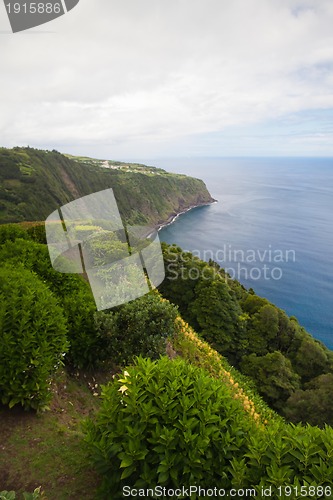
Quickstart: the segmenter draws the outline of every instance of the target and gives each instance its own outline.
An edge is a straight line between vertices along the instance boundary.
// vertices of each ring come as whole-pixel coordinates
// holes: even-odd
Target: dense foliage
[[[11,224],[7,225],[5,225],[1,226],[0,237],[0,243],[1,245],[6,242],[14,241],[19,238],[24,239],[29,239],[29,235],[27,233],[24,229],[17,225]]]
[[[154,359],[165,353],[166,347],[166,340],[174,336],[176,329],[175,320],[177,316],[177,309],[167,301],[162,301],[160,295],[152,292],[142,297],[119,307],[115,311],[101,312],[95,314],[95,320],[97,335],[105,339],[105,350],[107,358],[122,366],[132,361],[134,356],[140,355]]]
[[[273,488],[272,498],[333,498],[333,430],[324,424],[333,424],[333,353],[307,333],[294,318],[230,278],[215,262],[206,263],[175,246],[163,245],[166,278],[159,290],[112,310],[98,312],[85,276],[58,273],[50,264],[43,224],[26,226],[8,225],[0,227],[0,399],[3,404],[38,409],[46,405],[50,396],[50,379],[64,360],[70,370],[101,368],[108,374],[111,370],[137,360],[103,389],[101,412],[86,425],[86,437],[92,462],[103,477],[101,492],[104,498],[122,498],[122,486],[142,487],[196,485],[209,488],[213,485],[223,488],[255,488],[260,499],[261,487]],[[0,220],[18,220],[39,218],[72,199],[110,186],[114,188],[122,215],[131,223],[158,223],[183,206],[208,201],[209,195],[201,181],[150,170],[146,173],[104,169],[87,159],[73,161],[56,152],[44,152],[28,148],[0,149]],[[103,232],[97,241],[88,240],[94,264],[102,265],[111,257],[121,257],[128,248],[126,242],[115,239],[110,246],[109,236]],[[93,227],[90,221],[77,227],[79,237],[90,233]],[[300,493],[277,495],[277,487],[296,487]],[[296,425],[288,424],[270,408],[276,410]],[[172,359],[159,357],[167,352]],[[303,485],[309,495],[301,494]]]
[[[57,298],[67,323],[68,332],[67,336],[71,346],[66,356],[66,365],[77,368],[105,368],[109,363],[116,364],[128,363],[136,355],[146,355],[154,358],[165,351],[166,338],[173,335],[175,327],[174,323],[177,313],[176,308],[167,302],[163,302],[159,296],[154,293],[149,294],[137,300],[107,312],[97,312],[95,302],[88,283],[81,275],[60,273],[52,269],[46,245],[22,238],[22,231],[16,226],[2,226],[0,232],[0,240],[5,241],[0,247],[0,265],[9,264],[14,267],[21,266],[35,273],[49,288]],[[36,233],[30,231],[30,236],[35,237]]]
[[[179,359],[171,361],[167,358],[162,358],[158,361],[139,358],[134,366],[127,368],[124,374],[103,389],[103,404],[95,423],[89,422],[87,440],[90,446],[93,460],[103,477],[103,493],[105,497],[122,498],[121,491],[122,486],[154,487],[158,485],[170,487],[193,484],[209,487],[219,481],[231,484],[225,472],[227,464],[233,459],[240,460],[246,450],[244,445],[247,434],[251,429],[251,423],[242,417],[239,404],[231,398],[226,387],[213,380],[203,371]]]
[[[171,174],[159,169],[148,168],[149,173],[141,173],[134,169],[126,171],[101,167],[93,160],[68,158],[56,151],[46,151],[29,148],[17,148],[12,149],[0,148],[0,223],[43,220],[56,209],[74,199],[109,188],[113,188],[122,218],[132,224],[155,224],[166,221],[170,215],[190,206],[212,201],[203,181],[182,175]]]
[[[21,264],[38,275],[48,286],[53,293],[57,296],[68,325],[68,338],[70,342],[70,349],[66,358],[66,363],[77,367],[92,366],[100,361],[99,354],[103,354],[104,344],[100,338],[96,336],[94,325],[94,314],[96,307],[89,285],[80,275],[61,273],[54,270],[51,265],[46,245],[19,238],[14,241],[9,241],[0,247],[0,264],[9,263],[13,266]],[[0,236],[2,231],[1,227]]]
[[[0,388],[1,402],[11,407],[18,403],[27,408],[39,408],[47,403],[50,395],[49,390],[49,383],[50,377],[59,367],[68,348],[66,323],[64,315],[55,298],[46,285],[33,273],[18,266],[17,268],[5,267],[0,270]]]
[[[295,318],[290,318],[282,311],[268,301],[247,290],[236,281],[230,279],[214,262],[206,263],[177,247],[164,245],[166,279],[160,288],[161,293],[173,303],[178,305],[181,314],[212,347],[216,349],[243,373],[251,378],[259,392],[271,406],[293,422],[310,422],[320,426],[333,421],[332,401],[333,391],[332,384],[327,383],[333,373],[332,353],[312,337],[300,326]],[[46,244],[36,242],[44,240],[44,227],[39,225],[37,229],[29,227],[27,231],[15,225],[0,227],[0,263],[16,267],[21,265],[38,275],[58,299],[67,325],[70,347],[65,363],[76,368],[104,367],[129,363],[134,356],[141,355],[153,358],[165,352],[166,339],[174,335],[174,320],[177,314],[175,308],[167,302],[161,302],[159,295],[151,294],[110,311],[97,313],[95,304],[88,282],[79,275],[59,273],[51,267]]]
[[[333,423],[333,417],[331,403],[333,399],[333,385],[325,386],[323,381],[327,379],[327,375],[333,374],[333,353],[307,333],[293,317],[289,318],[286,313],[272,304],[266,299],[259,297],[251,290],[247,291],[240,283],[232,279],[214,262],[205,263],[188,252],[184,252],[178,247],[163,244],[163,250],[166,273],[166,279],[159,288],[163,296],[178,305],[182,317],[190,323],[197,332],[244,374],[250,376],[255,383],[258,391],[272,407],[294,422],[312,422],[320,426]],[[319,402],[318,391],[322,397]]]
[[[221,353],[231,358],[237,353],[240,340],[241,326],[240,317],[242,312],[234,293],[220,275],[211,267],[188,252],[184,253],[179,247],[164,245],[163,250],[166,273],[166,278],[159,288],[163,296],[179,306],[179,310],[183,318],[189,322],[208,341]]]
[[[212,378],[202,369],[187,364],[184,360],[162,358],[158,361],[139,359],[120,376],[103,389],[103,404],[94,421],[87,422],[86,437],[92,461],[103,478],[101,493],[102,498],[123,498],[123,487],[132,487],[137,489],[162,487],[171,488],[198,486],[208,489],[213,485],[226,490],[252,488],[261,499],[262,488],[272,488],[272,498],[287,498],[288,495],[278,494],[278,488],[292,487],[290,498],[331,498],[333,482],[333,428],[324,429],[286,426],[283,422],[275,421],[266,426],[257,425],[241,410],[240,403],[232,398],[227,386]],[[191,498],[200,498],[199,493],[192,493]],[[186,493],[178,498],[190,498]]]

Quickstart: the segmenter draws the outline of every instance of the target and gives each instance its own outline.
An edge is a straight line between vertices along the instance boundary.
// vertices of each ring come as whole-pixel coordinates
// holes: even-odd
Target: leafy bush
[[[193,366],[178,358],[172,361],[164,356],[157,361],[140,358],[119,377],[103,388],[103,402],[95,422],[89,421],[86,428],[86,441],[90,449],[92,461],[103,478],[102,493],[107,498],[122,498],[122,486],[153,487],[159,486],[176,487],[200,484],[203,488],[218,484],[227,486],[231,485],[226,469],[227,464],[233,459],[241,459],[245,451],[246,436],[254,425],[240,410],[240,404],[231,398],[228,389],[218,381],[210,378],[204,370]]]
[[[76,292],[78,288],[82,288],[82,282],[84,287],[89,290],[89,285],[83,282],[81,276],[71,274],[61,273],[57,271],[52,267],[47,246],[33,241],[18,238],[14,241],[8,241],[0,247],[0,262],[9,263],[14,266],[21,264],[26,268],[36,273],[42,280],[47,282],[52,291],[60,297]]]
[[[36,273],[49,287],[58,298],[68,323],[68,336],[71,346],[65,362],[80,368],[96,365],[100,361],[99,354],[104,359],[103,352],[105,345],[97,335],[94,323],[95,302],[89,285],[80,275],[61,273],[52,268],[47,247],[39,243],[18,239],[14,241],[9,241],[0,247],[0,262],[9,263],[14,266],[22,264],[26,268]]]
[[[46,244],[46,237],[45,224],[37,224],[32,226],[27,229],[27,233],[32,240],[37,242],[39,243]]]
[[[66,364],[70,365],[77,368],[86,368],[90,369],[99,366],[105,361],[107,353],[105,339],[100,335],[95,326],[94,317],[96,310],[96,306],[88,284],[80,280],[80,283],[76,283],[77,286],[61,298],[61,302],[68,325],[68,336],[70,343],[70,349],[66,358]]]
[[[253,488],[259,496],[263,488],[270,488],[272,498],[332,498],[333,474],[333,428],[327,427],[322,430],[316,427],[286,424],[280,419],[274,419],[265,425],[255,425],[240,408],[238,401],[233,400],[227,386],[219,381],[211,379],[204,370],[188,364],[179,358],[173,361],[165,358],[155,361],[138,358],[135,364],[103,389],[102,406],[95,420],[86,422],[86,438],[92,462],[101,475],[103,480],[100,491],[102,498],[123,498],[123,487],[138,488],[154,488],[158,485],[167,488],[175,488],[199,485],[203,488]],[[191,498],[201,498],[197,492]],[[277,494],[280,486],[282,493]]]
[[[0,228],[0,245],[8,241],[14,241],[19,238],[24,239],[29,239],[29,237],[25,230],[19,226],[14,224],[7,224],[5,225],[1,225]]]
[[[66,322],[61,309],[58,305],[56,299],[45,284],[40,281],[36,275],[21,267],[14,268],[8,267],[0,270],[0,382],[1,402],[11,407],[19,403],[26,408],[32,408],[36,409],[44,405],[49,397],[49,382],[50,376],[62,362],[64,354],[68,348]]]
[[[95,323],[98,337],[104,341],[106,359],[110,359],[115,363],[123,365],[130,362],[134,357],[140,355],[156,359],[161,354],[165,353],[166,339],[173,336],[176,328],[175,321],[177,314],[177,308],[154,292],[146,295],[119,307],[117,311],[101,312],[95,314]]]
[[[303,498],[333,498],[333,428],[327,427],[322,430],[316,427],[286,424],[282,423],[274,424],[266,428],[264,432],[259,431],[248,436],[248,450],[242,462],[235,460],[233,470],[238,472],[239,483],[244,487],[254,486],[258,493],[264,488],[270,487],[272,492],[272,498],[292,498],[296,500]],[[278,487],[282,487],[279,495]]]

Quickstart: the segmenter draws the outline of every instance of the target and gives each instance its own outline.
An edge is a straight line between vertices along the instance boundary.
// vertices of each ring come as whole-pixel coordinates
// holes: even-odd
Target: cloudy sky
[[[104,158],[123,159],[193,156],[333,156],[333,0],[82,0],[68,14],[38,28],[12,35],[3,2],[0,6],[0,139],[3,146],[27,145]]]

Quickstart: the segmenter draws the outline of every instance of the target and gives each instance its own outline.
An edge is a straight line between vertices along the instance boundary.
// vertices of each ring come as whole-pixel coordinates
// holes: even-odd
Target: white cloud
[[[188,144],[188,138],[231,130],[241,126],[249,126],[302,111],[333,108],[333,5],[331,0],[232,0],[116,0],[81,0],[77,7],[65,16],[30,32],[18,34],[1,34],[0,131],[3,143],[7,145],[25,144],[53,147],[60,145],[63,150],[110,150],[110,156],[164,153],[175,144],[184,152]],[[9,30],[3,17],[0,30]],[[321,131],[313,130],[313,137]],[[313,127],[320,127],[320,120]]]

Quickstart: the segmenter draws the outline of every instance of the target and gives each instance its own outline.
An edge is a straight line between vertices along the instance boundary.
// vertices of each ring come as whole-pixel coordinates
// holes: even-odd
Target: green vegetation
[[[135,356],[140,355],[155,359],[165,353],[166,343],[167,339],[173,337],[176,331],[175,322],[177,315],[177,308],[167,302],[163,302],[158,294],[150,293],[136,300],[108,312],[100,312],[95,314],[95,320],[97,335],[103,338],[107,338],[107,342],[105,346],[105,351],[108,359],[112,359],[117,365],[123,366],[132,361]]]
[[[37,500],[43,497],[40,491],[40,487],[34,490],[33,493],[30,493],[24,492],[23,495],[24,500]],[[0,500],[13,500],[17,499],[16,492],[14,491],[3,491],[1,492],[0,493]]]
[[[56,300],[45,284],[29,271],[19,267],[15,269],[10,267],[4,267],[0,272],[0,385],[1,403],[9,405],[10,408],[19,403],[25,408],[33,408],[38,409],[45,405],[50,398],[49,387],[50,375],[54,373],[61,364],[68,347],[66,336],[66,323],[63,313]]]
[[[238,282],[232,279],[214,262],[205,263],[188,252],[183,252],[178,246],[163,245],[163,250],[167,277],[159,288],[162,295],[178,306],[182,317],[207,341],[233,365],[254,381],[257,390],[269,405],[280,413],[294,422],[309,422],[320,426],[333,424],[332,402],[333,396],[333,386],[326,384],[329,375],[333,375],[333,353],[307,333],[298,323],[295,318],[289,318],[284,312],[263,298],[256,296],[252,290],[248,291]]]
[[[102,168],[101,161],[64,156],[56,151],[44,151],[31,148],[16,148],[10,149],[0,148],[0,223],[44,220],[56,209],[74,199],[109,188],[113,189],[121,216],[130,224],[147,224],[153,226],[160,224],[180,211],[195,205],[205,204],[213,201],[205,185],[201,180],[181,175],[168,173],[162,170],[133,164],[123,169]]]
[[[96,336],[93,314],[96,310],[95,303],[89,285],[80,275],[60,273],[51,268],[47,246],[20,238],[15,241],[9,241],[0,247],[0,263],[14,268],[21,264],[27,269],[38,275],[41,280],[46,282],[54,297],[57,297],[67,322],[68,336],[70,343],[70,349],[66,358],[67,363],[79,368],[91,366],[100,362],[103,355],[104,346],[103,339]],[[5,231],[9,233],[9,228]]]
[[[210,377],[202,370],[191,365],[180,359],[172,361],[165,357],[155,362],[140,358],[114,381],[104,388],[102,394],[103,403],[94,423],[89,422],[86,440],[90,446],[92,459],[103,478],[101,491],[103,498],[122,498],[122,486],[154,488],[158,485],[170,488],[183,485],[199,484],[203,487],[220,484],[230,487],[231,483],[227,478],[227,468],[231,460],[240,461],[246,451],[245,444],[247,434],[253,432],[254,424],[242,416],[239,403],[231,398],[228,389]]]
[[[172,487],[195,485],[224,488],[255,488],[258,498],[263,498],[261,488],[273,487],[271,498],[331,498],[333,485],[333,429],[328,426],[333,424],[333,354],[278,308],[231,278],[214,262],[206,263],[174,246],[162,245],[167,276],[160,288],[130,303],[98,313],[85,276],[57,273],[50,264],[43,225],[24,224],[0,226],[0,422],[0,495],[21,498],[71,499],[120,498],[125,485],[137,488],[161,486]],[[129,194],[133,188],[131,177],[155,190],[154,195],[161,196],[158,190],[167,181],[169,188],[176,177],[162,172],[138,171],[140,166],[111,169],[89,159],[68,159],[57,153],[17,149],[0,151],[4,158],[2,173],[4,192],[18,195],[23,182],[28,198],[41,164],[53,179],[52,203],[61,204],[64,196],[73,197],[57,168],[61,165],[67,172],[77,172],[77,186],[85,187],[83,171],[94,172],[98,169],[125,182]],[[111,255],[122,255],[124,243],[116,238],[109,245],[104,227],[96,221],[100,239],[88,239],[94,262],[100,264]],[[277,495],[277,487],[287,485],[299,488],[299,493]],[[91,233],[91,222],[86,220],[78,230]],[[64,193],[54,198],[57,176]],[[163,213],[164,209],[144,215],[151,221]],[[15,213],[14,204],[6,203],[2,213]],[[135,211],[128,210],[127,217],[136,219]],[[190,498],[201,498],[195,492]],[[30,166],[31,156],[37,161]]]
[[[261,499],[261,488],[269,486],[274,487],[274,498],[279,497],[277,488],[287,485],[301,487],[312,487],[312,495],[294,495],[293,498],[312,498],[314,485],[320,485],[325,499],[331,496],[333,465],[333,429],[328,427],[322,431],[317,428],[287,426],[282,422],[274,421],[267,427],[257,426],[241,410],[240,402],[232,398],[228,387],[211,378],[203,369],[197,368],[180,359],[171,361],[167,358],[162,358],[158,361],[139,359],[115,380],[102,389],[102,405],[95,419],[87,424],[87,438],[92,460],[103,479],[100,491],[101,498],[122,498],[123,487],[133,487],[137,489],[161,487],[178,488],[180,484],[186,486],[199,485],[203,488],[254,488]],[[201,498],[198,494],[192,494],[191,499]],[[186,494],[181,498],[189,498]]]
[[[0,489],[17,491],[17,500],[23,500],[23,492],[32,492],[37,488],[41,487],[42,498],[46,500],[90,500],[94,498],[99,481],[97,474],[92,470],[83,442],[82,424],[85,419],[96,412],[99,406],[99,399],[96,395],[99,389],[94,386],[104,380],[95,377],[91,374],[76,374],[68,375],[62,368],[56,375],[50,387],[52,398],[49,404],[49,410],[42,413],[23,411],[18,407],[10,409],[0,405],[0,441],[1,445],[0,464]]]
[[[129,172],[136,172],[148,174],[153,175],[159,175],[167,173],[163,169],[136,163],[128,163],[117,161],[96,159],[88,157],[80,156],[76,156],[65,154],[66,157],[75,161],[96,167],[109,169],[114,170],[121,170]]]

